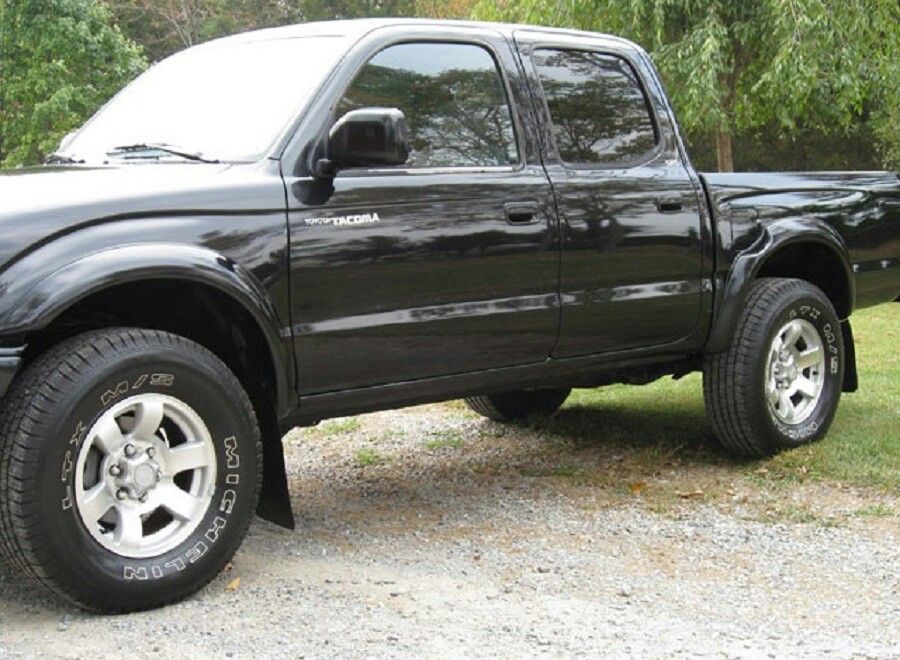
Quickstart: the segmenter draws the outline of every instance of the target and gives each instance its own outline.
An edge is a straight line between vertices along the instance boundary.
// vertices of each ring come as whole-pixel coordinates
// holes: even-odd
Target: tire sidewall
[[[775,448],[788,448],[810,443],[822,437],[827,431],[833,420],[841,394],[845,364],[845,360],[840,323],[832,307],[825,297],[804,284],[801,290],[783,297],[766,324],[757,366],[754,372],[753,385],[756,396],[752,397],[755,404],[753,414],[756,419],[760,420],[770,445]],[[765,394],[766,373],[770,346],[776,334],[786,324],[795,318],[809,322],[819,334],[825,354],[824,379],[823,388],[818,402],[814,410],[802,423],[794,425],[786,424],[775,417],[769,409]]]
[[[229,560],[241,540],[255,508],[258,473],[256,445],[259,437],[254,419],[248,417],[239,384],[220,362],[197,346],[195,351],[143,346],[133,352],[108,357],[89,370],[73,386],[45,430],[45,438],[58,438],[62,441],[43,443],[39,484],[44,495],[38,505],[42,528],[49,531],[45,550],[52,565],[59,570],[55,580],[82,593],[88,591],[91,600],[104,601],[117,594],[126,594],[131,601],[122,609],[136,609],[176,599],[212,578]],[[74,503],[75,463],[89,431],[100,416],[117,403],[136,394],[157,393],[177,398],[192,407],[205,423],[214,442],[217,464],[215,489],[205,516],[187,539],[171,551],[154,558],[125,558],[101,546],[86,529]]]

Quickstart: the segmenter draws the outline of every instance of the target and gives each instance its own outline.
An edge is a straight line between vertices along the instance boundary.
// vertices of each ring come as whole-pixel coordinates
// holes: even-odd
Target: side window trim
[[[486,51],[493,62],[496,73],[499,77],[511,119],[514,143],[518,159],[516,163],[480,166],[476,165],[461,165],[408,167],[404,166],[388,167],[355,168],[344,170],[338,173],[338,178],[349,178],[369,176],[418,176],[440,174],[511,173],[524,169],[526,158],[525,153],[526,149],[524,131],[515,98],[512,92],[511,84],[501,58],[490,41],[473,36],[457,37],[450,35],[443,35],[430,38],[402,38],[380,45],[369,54],[365,58],[355,70],[344,88],[335,100],[334,111],[370,61],[386,50],[396,46],[408,44],[452,44],[474,46]],[[334,116],[329,119],[329,126],[340,117]],[[498,32],[497,39],[504,39]]]
[[[547,120],[547,136],[557,163],[565,169],[575,171],[591,171],[626,170],[646,165],[654,161],[664,152],[665,148],[660,122],[648,91],[647,84],[639,69],[625,53],[615,51],[602,47],[592,47],[588,44],[571,45],[560,45],[549,42],[530,44],[525,55],[531,68],[534,81],[538,86],[537,92],[540,98],[536,99]],[[653,126],[655,144],[653,148],[634,158],[601,163],[569,163],[562,158],[553,126],[553,120],[543,82],[535,58],[535,53],[541,50],[550,50],[574,52],[585,52],[618,59],[628,66],[641,91],[647,111]]]

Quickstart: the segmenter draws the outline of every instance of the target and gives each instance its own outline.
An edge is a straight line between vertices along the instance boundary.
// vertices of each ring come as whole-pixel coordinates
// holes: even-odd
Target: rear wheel
[[[717,437],[729,449],[738,454],[753,457],[765,457],[784,449],[815,441],[824,436],[831,424],[840,398],[844,367],[844,354],[840,323],[831,303],[820,289],[803,280],[765,278],[753,283],[730,346],[724,353],[708,356],[704,365],[704,393],[707,410]]]
[[[215,355],[186,339],[166,333],[132,329],[115,329],[88,333],[59,344],[25,369],[2,404],[0,434],[0,551],[13,564],[52,589],[88,609],[112,612],[143,610],[179,600],[205,585],[220,572],[240,544],[255,510],[260,481],[260,438],[253,409],[238,380]]]
[[[470,409],[479,414],[494,421],[505,422],[521,419],[531,416],[551,415],[566,401],[572,389],[534,389],[532,390],[520,390],[503,393],[466,398],[465,402]]]

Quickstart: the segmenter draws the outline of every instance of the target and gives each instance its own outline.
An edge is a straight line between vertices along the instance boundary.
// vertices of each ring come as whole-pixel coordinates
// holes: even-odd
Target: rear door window
[[[629,63],[620,57],[589,51],[537,49],[532,56],[547,103],[559,156],[564,163],[575,166],[592,166],[609,167],[636,164],[649,157],[658,143],[658,136],[647,99],[637,75]]]

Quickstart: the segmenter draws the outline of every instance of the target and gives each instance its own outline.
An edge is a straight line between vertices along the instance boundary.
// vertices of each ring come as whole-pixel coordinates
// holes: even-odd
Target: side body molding
[[[76,302],[104,289],[145,279],[169,279],[187,281],[208,285],[231,297],[251,315],[265,338],[275,370],[277,394],[277,411],[280,418],[294,407],[293,371],[287,370],[293,359],[286,354],[288,344],[282,340],[276,311],[266,291],[252,275],[234,261],[205,247],[163,243],[142,243],[89,253],[50,273],[27,267],[40,260],[29,259],[20,261],[0,275],[0,294],[4,301],[0,317],[0,327],[4,327],[7,335],[25,335],[46,327]]]
[[[733,221],[731,249],[721,250],[715,276],[715,315],[710,335],[704,352],[715,353],[726,350],[731,339],[750,286],[768,259],[780,250],[793,244],[812,243],[822,245],[834,254],[841,264],[848,292],[849,313],[854,308],[855,292],[855,283],[847,246],[839,233],[830,225],[814,217],[806,216],[791,216],[769,221],[758,221],[757,214],[752,213],[753,221],[745,224]]]

